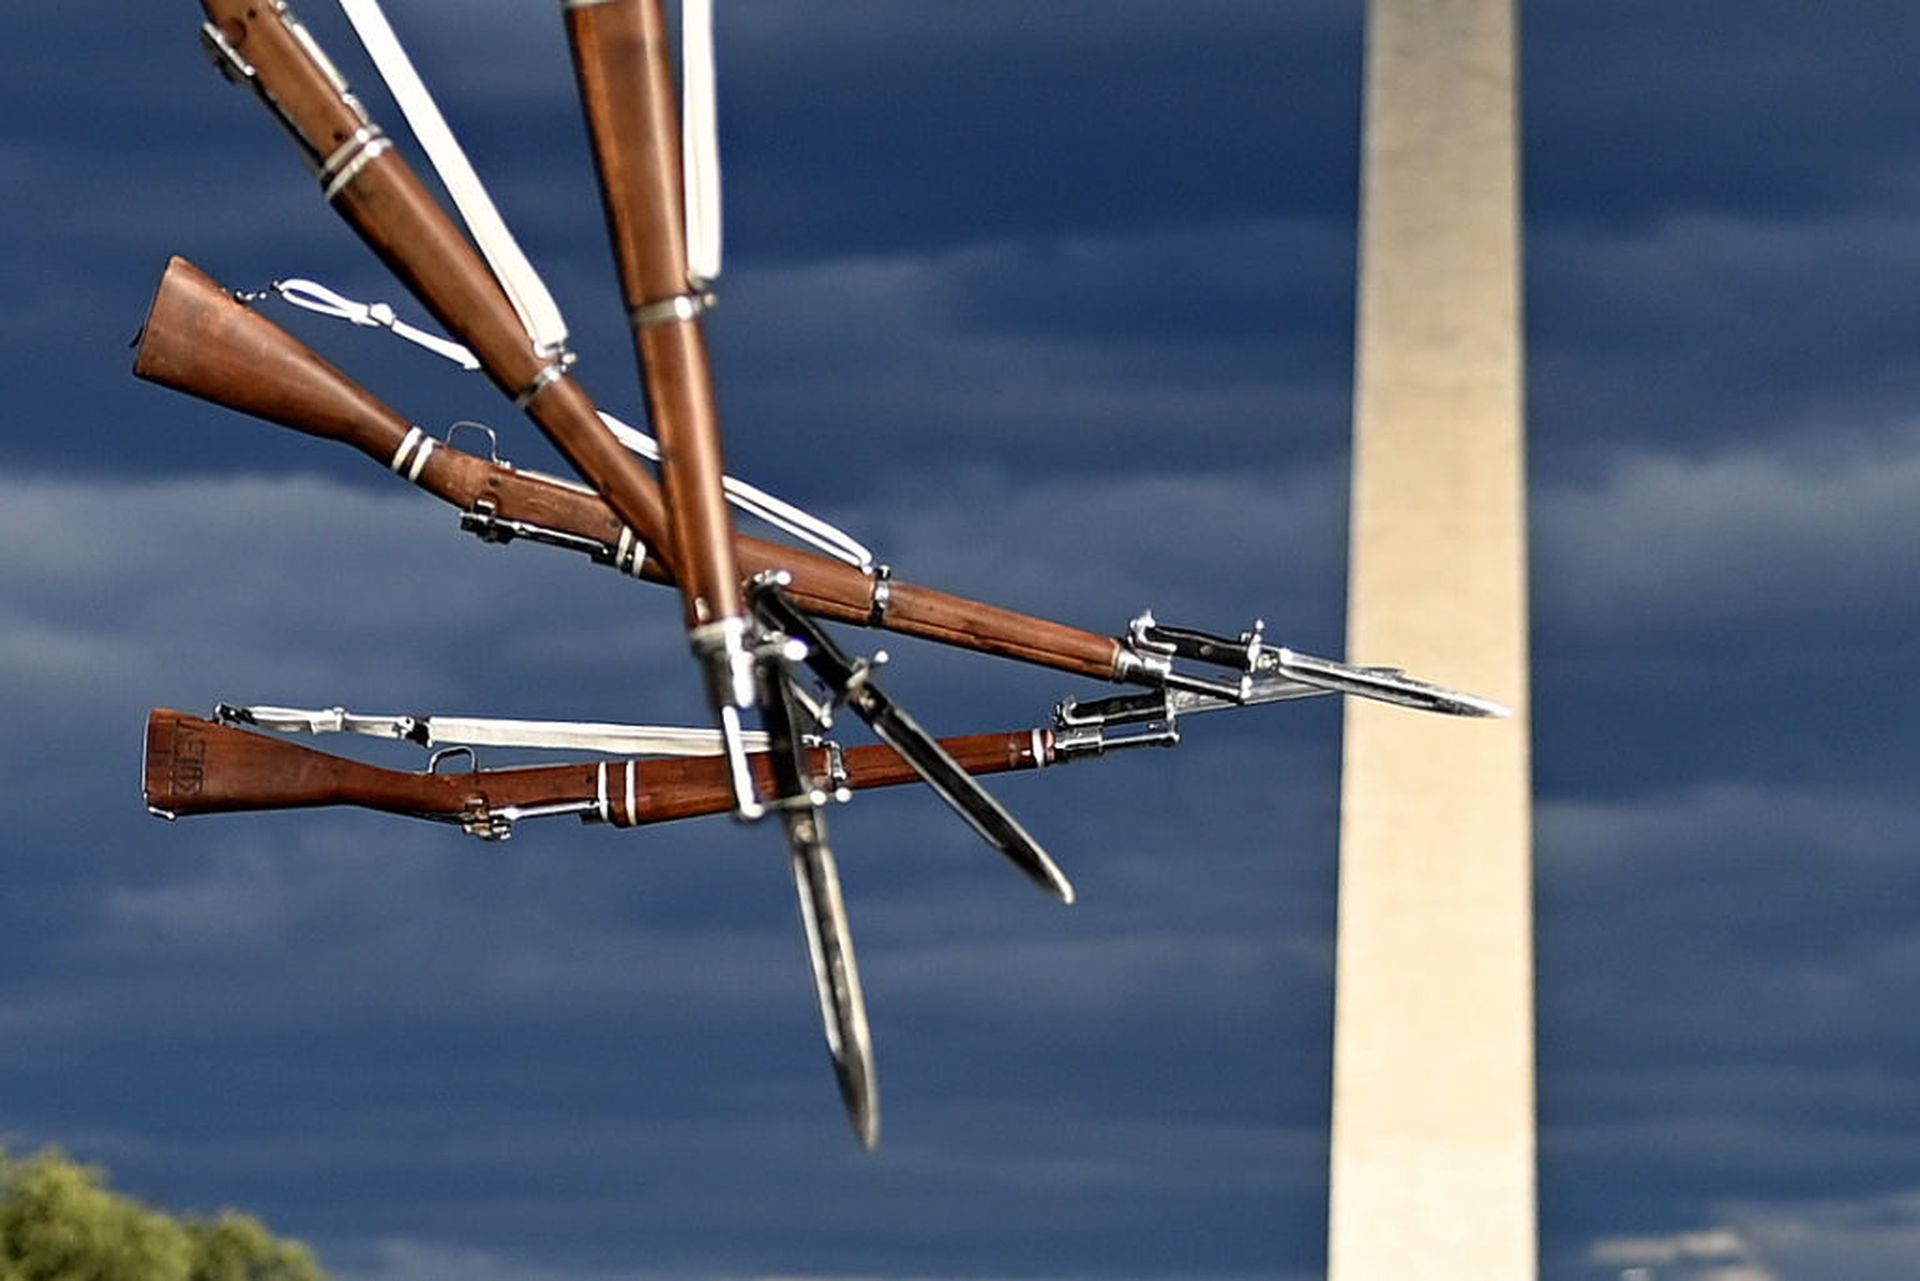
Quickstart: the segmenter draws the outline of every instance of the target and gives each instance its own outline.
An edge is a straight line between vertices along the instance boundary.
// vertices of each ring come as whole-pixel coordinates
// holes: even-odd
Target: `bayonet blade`
[[[770,655],[760,666],[762,682],[771,687],[762,701],[770,742],[770,758],[781,797],[781,815],[789,843],[791,863],[825,1035],[842,1098],[858,1142],[869,1151],[879,1142],[880,1113],[871,1035],[836,862],[829,845],[821,806],[827,799],[811,776],[803,740],[797,728],[791,676],[783,659]]]
[[[807,648],[806,663],[813,672],[915,770],[934,792],[984,839],[1037,884],[1068,905],[1076,899],[1072,883],[1033,836],[939,745],[931,735],[871,679],[871,664],[852,661],[815,622],[795,607],[778,582],[763,576],[751,587],[755,608],[768,625],[802,642]]]
[[[1271,648],[1262,651],[1261,664],[1282,677],[1319,688],[1441,714],[1470,717],[1507,717],[1512,711],[1498,702],[1409,677],[1397,669],[1353,666],[1283,648]]]

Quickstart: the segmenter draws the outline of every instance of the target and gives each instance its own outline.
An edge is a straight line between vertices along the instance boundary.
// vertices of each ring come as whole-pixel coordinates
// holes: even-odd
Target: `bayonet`
[[[1075,897],[1071,882],[1030,833],[940,747],[909,713],[895,702],[873,679],[874,661],[851,659],[816,622],[800,611],[786,594],[782,575],[758,577],[749,588],[749,597],[765,626],[801,641],[806,646],[805,662],[828,690],[833,705],[846,706],[870,726],[878,737],[912,764],[932,790],[990,844],[1030,878],[1068,905]]]

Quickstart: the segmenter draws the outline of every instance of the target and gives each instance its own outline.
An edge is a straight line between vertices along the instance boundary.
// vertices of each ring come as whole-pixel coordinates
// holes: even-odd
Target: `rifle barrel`
[[[417,433],[404,417],[278,325],[241,302],[198,267],[176,256],[163,274],[140,338],[134,373],[143,378],[294,430],[346,443],[481,522],[502,531],[521,526],[565,535],[621,569],[663,584],[674,580],[654,554],[635,567],[630,553],[645,540],[595,493],[468,454]],[[806,612],[839,623],[869,626],[1103,680],[1120,675],[1122,646],[1113,638],[895,579],[880,583],[854,566],[743,535],[734,545],[741,577],[785,568],[792,576],[789,593]]]
[[[680,131],[663,0],[617,0],[567,10],[567,26],[605,210],[652,423],[660,448],[660,468],[690,640],[731,759],[740,812],[759,813],[744,766],[739,717],[772,691],[772,681],[757,678],[732,522],[723,486],[725,472],[720,421],[702,315],[711,295],[688,271]]]

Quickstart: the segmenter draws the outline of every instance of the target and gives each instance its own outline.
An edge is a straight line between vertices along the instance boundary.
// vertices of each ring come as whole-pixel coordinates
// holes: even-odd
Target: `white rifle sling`
[[[365,303],[353,300],[318,282],[303,277],[275,281],[270,289],[290,305],[362,326],[385,329],[472,372],[481,368],[476,357],[462,344],[402,321],[386,302]],[[723,478],[723,488],[730,504],[831,557],[871,573],[876,570],[876,557],[870,549],[840,528],[745,481],[729,476]],[[622,446],[653,463],[659,461],[659,446],[649,434],[604,411],[599,416]],[[621,568],[637,574],[640,558],[634,558]]]
[[[537,350],[546,355],[557,354],[566,347],[567,329],[556,303],[513,237],[389,23],[377,0],[338,0],[342,8],[515,309]]]
[[[496,718],[354,714],[342,708],[310,709],[262,705],[240,707],[224,705],[216,709],[216,719],[286,733],[353,733],[379,738],[413,741],[427,747],[455,746],[588,751],[621,756],[688,757],[720,756],[723,748],[719,731],[705,728]],[[766,734],[749,732],[743,736],[750,751],[767,750]]]
[[[689,285],[698,293],[720,275],[722,252],[721,185],[718,149],[713,0],[683,0],[681,11],[683,108],[682,113],[683,178]]]
[[[291,305],[323,315],[345,320],[358,326],[386,329],[398,336],[457,364],[470,372],[480,370],[480,362],[464,345],[401,321],[391,306],[385,302],[362,303],[349,298],[313,280],[301,278],[275,280],[270,287],[271,291]]]
[[[719,731],[693,727],[643,726],[610,723],[520,720],[434,716],[423,720],[428,745],[443,744],[513,748],[576,750],[631,756],[695,757],[719,756],[723,750]],[[765,734],[745,734],[749,751],[766,751]]]

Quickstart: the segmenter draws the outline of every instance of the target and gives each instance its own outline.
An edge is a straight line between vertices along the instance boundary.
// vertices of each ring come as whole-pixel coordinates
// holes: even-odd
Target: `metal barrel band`
[[[618,544],[614,550],[612,564],[617,570],[632,577],[641,577],[648,550],[645,543],[630,526],[622,526]]]
[[[389,464],[390,470],[414,483],[418,483],[427,461],[439,442],[416,425],[408,431]]]
[[[525,411],[539,395],[554,383],[566,375],[568,362],[562,358],[543,366],[523,391],[515,397],[513,404],[517,410]]]
[[[330,204],[356,180],[369,164],[392,147],[392,141],[378,125],[366,124],[357,129],[350,138],[323,161],[318,172],[325,198]]]
[[[708,290],[676,295],[634,307],[629,313],[629,324],[636,330],[671,323],[678,323],[697,319],[718,304],[716,295]]]
[[[870,628],[883,628],[892,597],[892,568],[884,564],[876,564],[872,570],[874,584],[867,624]]]

